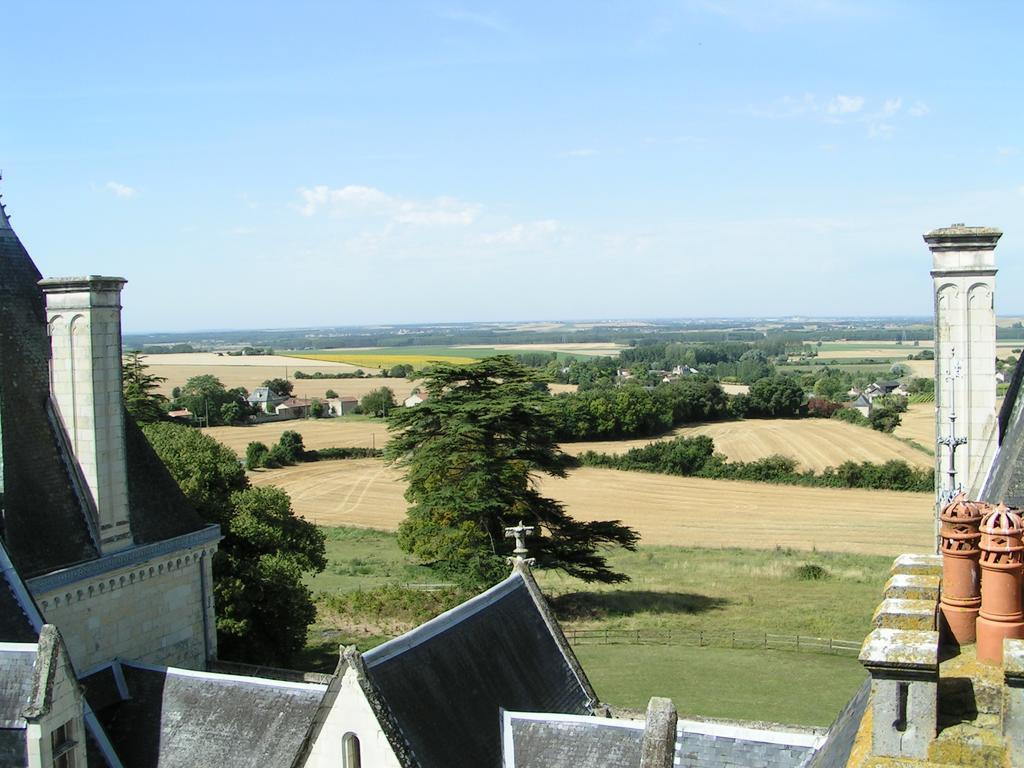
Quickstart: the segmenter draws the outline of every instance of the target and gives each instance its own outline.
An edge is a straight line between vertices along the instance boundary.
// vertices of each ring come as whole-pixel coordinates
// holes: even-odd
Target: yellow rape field
[[[455,364],[465,364],[477,362],[479,358],[452,355],[383,354],[369,353],[370,354],[338,352],[339,353],[314,353],[299,355],[289,355],[297,359],[307,359],[316,361],[342,363],[365,369],[370,368],[387,369],[398,364],[407,364],[419,369],[434,363],[441,362]]]

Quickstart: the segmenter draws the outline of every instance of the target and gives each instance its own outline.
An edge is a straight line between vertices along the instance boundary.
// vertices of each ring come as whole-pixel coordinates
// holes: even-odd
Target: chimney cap
[[[967,226],[962,223],[956,223],[948,227],[938,228],[923,235],[924,240],[932,250],[958,250],[972,248],[994,248],[1003,233],[998,228],[978,226]]]
[[[940,517],[943,521],[953,523],[979,521],[991,509],[985,502],[977,502],[969,500],[964,493],[960,492],[941,510]]]
[[[90,275],[71,277],[49,278],[40,280],[38,284],[45,293],[75,293],[101,291],[120,291],[127,282],[126,278],[114,276]]]

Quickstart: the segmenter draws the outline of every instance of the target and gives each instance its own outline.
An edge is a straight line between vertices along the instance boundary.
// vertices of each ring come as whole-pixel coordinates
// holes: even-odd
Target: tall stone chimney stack
[[[47,319],[52,351],[50,383],[52,396],[57,405],[68,434],[72,448],[90,490],[97,510],[101,552],[106,555],[133,545],[128,503],[122,382],[121,291],[126,281],[119,277],[89,276],[85,277],[46,279],[39,282],[46,298]]]
[[[936,451],[936,480],[938,493],[956,493],[950,486],[950,467],[955,468],[955,484],[961,486],[969,498],[976,498],[995,453],[997,424],[995,371],[996,335],[994,304],[995,274],[994,249],[1003,232],[998,229],[956,224],[928,232],[923,238],[934,256],[932,272],[935,307],[936,434],[940,443]],[[955,412],[955,435],[951,435],[951,415]],[[949,438],[967,439],[957,447]],[[955,463],[949,460],[953,450]]]

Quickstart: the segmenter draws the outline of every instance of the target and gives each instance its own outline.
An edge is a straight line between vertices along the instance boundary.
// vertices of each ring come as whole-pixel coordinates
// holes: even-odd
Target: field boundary
[[[706,647],[779,650],[849,656],[857,656],[861,650],[862,642],[835,638],[825,638],[802,635],[791,635],[762,632],[758,633],[719,630],[599,629],[565,629],[564,633],[571,645],[678,645]]]

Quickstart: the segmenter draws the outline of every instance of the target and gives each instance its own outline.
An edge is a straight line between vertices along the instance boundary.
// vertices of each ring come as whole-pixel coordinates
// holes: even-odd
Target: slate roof
[[[38,646],[34,643],[18,644],[0,643],[0,728],[0,765],[13,768],[21,768],[27,765],[25,721],[21,714],[29,704],[33,679],[33,667],[36,660]]]
[[[1024,507],[1024,387],[1021,382],[1024,377],[1024,356],[1015,367],[1005,398],[998,417],[999,431],[998,437],[999,445],[991,468],[979,496],[982,500],[994,503],[1004,502],[1013,507]]]
[[[505,712],[503,719],[503,743],[505,768],[635,768],[639,768],[645,722],[619,719]],[[818,738],[817,734],[710,721],[679,720],[677,730],[674,765],[686,768],[798,768],[813,754]]]
[[[597,697],[564,639],[528,569],[519,566],[508,579],[450,611],[393,640],[363,654],[367,679],[395,722],[421,768],[442,768],[459,765],[500,768],[502,764],[500,710],[589,715]]]
[[[227,768],[246,766],[290,766],[302,747],[308,730],[324,696],[327,686],[205,673],[132,664],[120,664],[127,699],[121,699],[111,666],[83,679],[87,697],[123,764],[135,768],[193,768],[200,765]]]
[[[15,233],[3,220],[0,224],[0,502],[4,506],[0,534],[19,573],[25,579],[99,557],[83,482],[72,465],[63,431],[49,397],[49,340],[47,335],[44,297],[37,283],[42,277]],[[126,446],[131,524],[136,545],[152,543],[201,529],[203,524],[129,416],[126,420]]]
[[[609,765],[618,768],[639,768],[645,722],[592,717],[561,717],[546,714],[538,715],[506,711],[503,722],[504,768],[604,768]]]
[[[805,768],[845,768],[869,700],[871,685],[868,678],[831,725],[825,740],[808,762]]]

